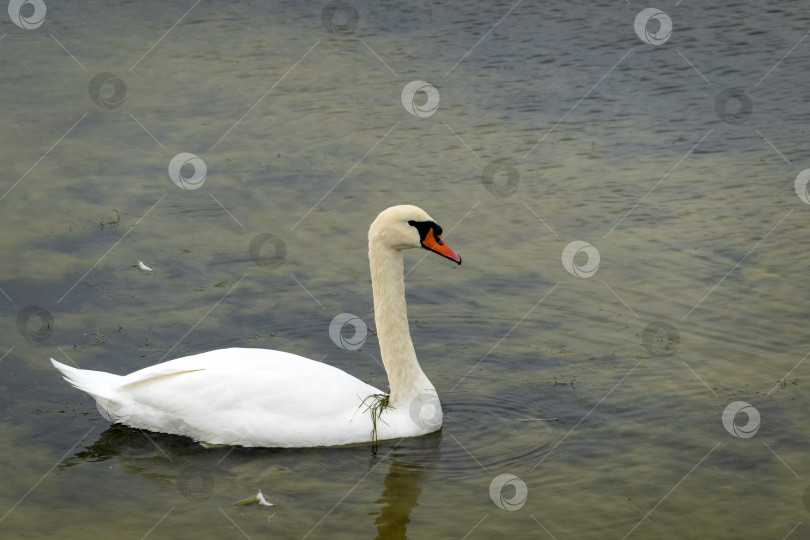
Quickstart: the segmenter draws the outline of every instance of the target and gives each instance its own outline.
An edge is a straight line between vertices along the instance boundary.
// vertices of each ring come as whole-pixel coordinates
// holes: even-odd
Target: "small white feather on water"
[[[274,504],[266,500],[261,491],[260,489],[257,495],[258,504],[266,506],[274,506]]]
[[[138,265],[137,265],[139,269],[149,272],[154,271],[154,269],[148,266],[142,262],[143,261],[138,260]]]

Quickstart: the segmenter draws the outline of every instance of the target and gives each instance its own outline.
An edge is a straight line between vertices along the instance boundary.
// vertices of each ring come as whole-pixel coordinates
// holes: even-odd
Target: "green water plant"
[[[386,409],[390,407],[390,393],[382,393],[378,394],[372,394],[363,399],[358,409],[365,405],[366,409],[362,412],[370,412],[372,420],[372,428],[371,439],[372,445],[376,448],[378,437],[377,423]]]

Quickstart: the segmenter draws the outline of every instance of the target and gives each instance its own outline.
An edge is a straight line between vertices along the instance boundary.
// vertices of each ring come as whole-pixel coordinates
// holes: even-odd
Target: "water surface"
[[[0,442],[4,478],[0,496],[0,530],[5,537],[334,537],[424,538],[513,536],[571,538],[808,537],[806,356],[810,350],[806,267],[808,205],[794,190],[794,179],[810,162],[806,134],[810,20],[802,2],[656,5],[672,23],[672,35],[657,46],[637,36],[633,20],[646,5],[623,3],[365,3],[301,6],[294,2],[229,4],[100,3],[48,4],[43,25],[29,30],[0,19],[1,176],[0,187],[2,345],[0,367]],[[375,336],[366,253],[366,228],[381,209],[400,202],[421,205],[445,228],[445,240],[465,258],[460,267],[422,252],[406,253],[410,325],[420,361],[441,395],[446,420],[442,432],[416,439],[340,449],[205,449],[188,439],[109,426],[89,397],[63,383],[47,358],[122,374],[170,358],[228,346],[279,348],[335,365],[372,384],[386,387]],[[329,323],[340,313],[357,314],[372,330],[360,351],[342,350],[328,336]],[[168,165],[181,151],[197,155],[207,166],[203,184],[186,190],[171,182]],[[414,79],[434,86],[439,108],[420,117],[405,110],[401,90]],[[760,414],[755,434],[725,429],[722,412],[735,401],[749,405]],[[564,268],[561,254],[574,240],[588,243],[600,256],[597,270],[585,278],[590,258],[582,251]],[[287,251],[250,251],[259,234],[272,234]],[[261,489],[276,507],[232,506]],[[26,306],[39,306],[40,314],[17,323]],[[500,490],[494,482],[503,473],[517,477]]]

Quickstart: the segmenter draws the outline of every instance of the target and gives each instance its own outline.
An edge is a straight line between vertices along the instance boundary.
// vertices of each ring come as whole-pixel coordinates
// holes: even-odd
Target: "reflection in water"
[[[65,468],[75,466],[85,462],[95,462],[109,460],[119,456],[128,456],[127,463],[133,463],[132,458],[138,458],[144,456],[152,457],[156,451],[167,458],[201,453],[206,450],[197,443],[186,437],[159,433],[147,432],[119,424],[112,424],[102,433],[96,441],[78,452],[73,456],[62,461],[60,467]]]
[[[201,503],[207,501],[215,491],[225,499],[237,500],[246,492],[243,485],[265,486],[265,490],[276,496],[283,490],[272,475],[276,470],[288,471],[278,463],[291,457],[308,465],[300,469],[296,484],[328,485],[329,479],[317,473],[324,467],[339,477],[357,474],[358,467],[371,455],[372,463],[377,459],[389,461],[388,471],[380,486],[372,484],[379,475],[369,476],[364,487],[381,495],[374,502],[381,507],[373,522],[379,539],[406,538],[411,511],[417,506],[423,483],[441,455],[442,431],[421,437],[380,444],[378,450],[365,444],[346,448],[286,449],[227,447],[205,448],[186,437],[144,431],[113,423],[96,440],[59,464],[60,470],[92,463],[115,460],[116,465],[139,477],[150,479],[162,485],[174,484],[181,499],[189,503]],[[233,488],[225,483],[233,477],[239,477],[238,487]],[[394,444],[389,450],[384,449],[386,444]]]
[[[422,484],[429,471],[433,469],[439,454],[439,448],[442,437],[440,431],[417,438],[404,440],[391,451],[389,469],[384,481],[384,490],[381,497],[375,503],[381,505],[382,509],[374,522],[377,528],[377,539],[407,539],[406,531],[411,512],[418,504],[418,498],[422,491]]]
[[[393,459],[389,467],[389,471],[385,479],[385,488],[381,498],[374,502],[383,505],[381,512],[374,522],[378,530],[377,539],[407,539],[406,532],[407,525],[410,521],[411,510],[418,505],[418,497],[421,493],[421,485],[424,473],[421,471],[409,470],[398,461]]]
[[[132,474],[158,482],[175,484],[178,492],[186,502],[201,503],[209,499],[215,490],[220,491],[226,477],[242,475],[241,469],[246,463],[257,465],[251,468],[251,482],[266,486],[275,495],[273,483],[269,481],[267,471],[278,467],[277,460],[291,454],[300,460],[310,459],[312,469],[298,471],[314,483],[327,481],[313,472],[324,462],[331,462],[330,470],[341,468],[347,473],[356,474],[353,457],[374,455],[376,451],[371,446],[359,445],[350,448],[288,449],[273,449],[230,447],[205,448],[185,437],[142,431],[115,423],[104,431],[96,441],[60,463],[61,470],[88,463],[112,460]],[[372,483],[380,476],[370,476],[365,487],[371,491],[381,493],[375,502],[380,508],[373,523],[377,530],[377,539],[407,539],[407,529],[413,509],[417,507],[424,481],[435,468],[441,453],[442,431],[420,437],[382,444],[394,444],[390,450],[378,449],[372,461],[379,458],[389,461],[388,470],[381,485]],[[228,492],[226,497],[236,500],[242,495],[241,491],[237,493]],[[295,483],[305,483],[304,478]]]

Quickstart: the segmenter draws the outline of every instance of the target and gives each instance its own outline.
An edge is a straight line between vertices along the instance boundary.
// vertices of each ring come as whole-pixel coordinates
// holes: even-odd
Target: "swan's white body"
[[[329,446],[368,441],[373,428],[370,415],[362,403],[363,399],[383,392],[332,366],[282,351],[240,348],[213,351],[177,359],[121,376],[96,371],[82,370],[54,363],[70,383],[94,396],[103,415],[119,423],[153,431],[185,435],[210,445],[226,444],[231,445],[280,447]],[[400,427],[409,423],[394,418],[396,410],[385,410],[378,424],[378,439],[419,435],[414,428],[409,434]],[[391,426],[400,426],[399,431],[391,431]]]
[[[459,263],[461,259],[440,240],[441,230],[425,212],[415,206],[395,206],[381,213],[369,229],[369,249],[376,322],[382,357],[389,379],[390,395],[387,407],[379,408],[383,392],[332,366],[281,351],[236,348],[219,350],[172,360],[122,376],[103,372],[77,369],[51,360],[67,381],[95,398],[101,412],[111,420],[137,428],[188,436],[207,445],[230,445],[276,447],[332,446],[421,435],[440,429],[442,420],[437,393],[418,364],[409,333],[404,292],[402,249],[423,246]]]

